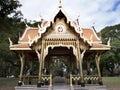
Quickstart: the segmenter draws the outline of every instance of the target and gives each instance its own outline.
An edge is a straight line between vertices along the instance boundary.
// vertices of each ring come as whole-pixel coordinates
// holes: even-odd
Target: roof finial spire
[[[59,8],[62,8],[62,0],[59,0]]]
[[[61,3],[61,0],[58,2]]]
[[[76,19],[78,26],[79,24],[79,19],[80,15],[78,15],[78,18]]]
[[[24,23],[27,28],[29,27],[27,23],[27,19],[24,19]]]

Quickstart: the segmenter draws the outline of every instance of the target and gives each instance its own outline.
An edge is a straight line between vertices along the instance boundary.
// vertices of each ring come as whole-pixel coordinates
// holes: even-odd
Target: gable
[[[74,39],[78,38],[77,37],[77,33],[74,32],[73,28],[70,28],[69,24],[66,23],[65,18],[65,17],[61,18],[56,18],[55,22],[52,24],[50,28],[48,28],[47,32],[43,34],[43,37],[47,39],[51,38],[52,39],[56,39],[54,38],[59,39],[71,39],[69,38]]]

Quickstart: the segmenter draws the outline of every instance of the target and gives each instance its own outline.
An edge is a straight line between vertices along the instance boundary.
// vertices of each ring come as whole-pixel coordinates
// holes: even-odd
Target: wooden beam
[[[22,80],[23,72],[24,66],[24,62],[25,56],[23,52],[21,52],[22,53],[19,53],[21,65],[20,74],[19,78],[21,82]]]
[[[103,85],[102,80],[100,69],[100,65],[99,67],[100,63],[100,60],[101,54],[97,52],[96,56],[95,54],[96,65],[98,73],[99,80],[99,84],[102,85]]]

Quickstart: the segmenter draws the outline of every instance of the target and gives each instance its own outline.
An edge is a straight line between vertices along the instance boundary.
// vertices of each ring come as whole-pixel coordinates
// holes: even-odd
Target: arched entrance
[[[77,61],[75,55],[73,53],[73,49],[71,46],[70,48],[58,46],[53,48],[49,47],[48,49],[48,53],[46,57],[45,56],[44,67],[49,73],[45,73],[48,74],[52,74],[53,84],[57,84],[59,83],[66,84],[70,84],[70,73],[78,73],[74,71],[77,69]]]

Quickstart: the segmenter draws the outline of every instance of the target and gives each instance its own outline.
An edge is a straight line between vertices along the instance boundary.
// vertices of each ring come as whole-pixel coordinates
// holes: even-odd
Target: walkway
[[[70,86],[68,85],[55,85],[55,87],[54,85],[52,90],[70,90]]]
[[[39,88],[37,88],[37,87],[33,85],[34,86],[30,86],[26,85],[28,86],[23,86],[19,87],[17,86],[16,85],[15,90],[107,90],[106,86],[90,85],[87,85],[84,87],[79,86],[81,85],[77,86],[79,85],[71,87],[68,85],[55,85],[52,87],[47,86],[43,86]]]

